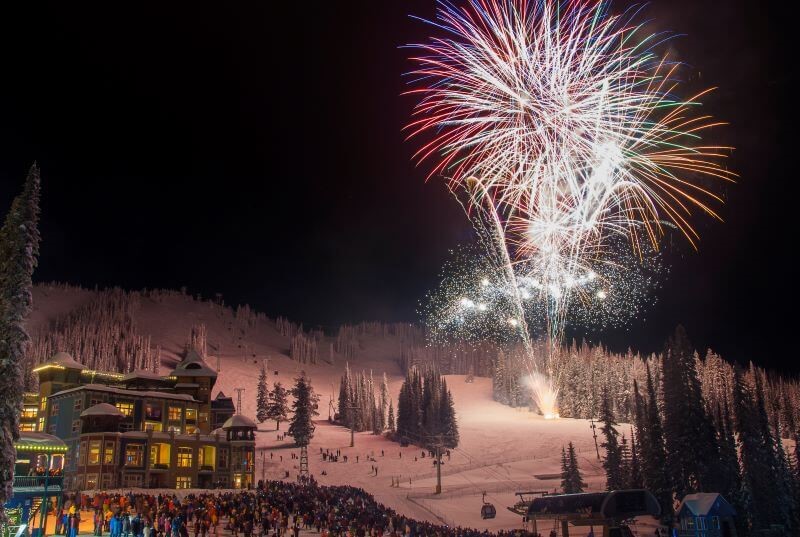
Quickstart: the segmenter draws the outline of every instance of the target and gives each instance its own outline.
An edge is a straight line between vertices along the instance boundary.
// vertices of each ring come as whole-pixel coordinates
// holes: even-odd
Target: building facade
[[[40,430],[63,440],[69,449],[64,465],[64,486],[66,490],[82,490],[143,487],[148,488],[247,488],[254,484],[255,423],[243,416],[232,414],[219,428],[213,427],[211,392],[218,376],[195,351],[188,351],[183,359],[169,375],[161,376],[146,372],[123,374],[88,370],[65,353],[59,353],[34,370],[39,374],[40,390],[36,420]]]

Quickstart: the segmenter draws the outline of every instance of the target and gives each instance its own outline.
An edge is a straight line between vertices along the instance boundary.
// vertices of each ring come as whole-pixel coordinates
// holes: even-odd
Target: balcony
[[[56,491],[61,490],[63,482],[63,476],[23,476],[15,475],[13,479],[13,487],[15,491],[28,492],[44,490],[45,484],[46,479],[48,491]]]

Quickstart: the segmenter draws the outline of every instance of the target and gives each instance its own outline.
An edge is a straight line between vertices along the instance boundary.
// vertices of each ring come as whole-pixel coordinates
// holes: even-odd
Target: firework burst
[[[553,344],[559,343],[567,319],[577,304],[609,296],[599,285],[618,287],[622,269],[631,268],[625,257],[642,260],[656,248],[667,227],[674,227],[694,245],[699,237],[689,222],[695,211],[718,217],[713,207],[722,201],[707,183],[732,180],[734,175],[723,166],[728,148],[703,143],[701,134],[719,123],[695,111],[704,92],[686,99],[678,98],[677,64],[657,55],[655,50],[669,36],[647,33],[637,21],[638,9],[612,16],[605,2],[594,0],[470,0],[462,7],[440,0],[435,21],[429,21],[441,35],[416,46],[411,94],[419,98],[408,131],[409,138],[426,138],[415,156],[419,162],[432,161],[431,175],[443,175],[490,241],[489,256],[497,258],[502,287],[512,293],[510,319],[519,324],[520,335],[528,341],[527,304],[536,299],[547,316],[547,331]]]

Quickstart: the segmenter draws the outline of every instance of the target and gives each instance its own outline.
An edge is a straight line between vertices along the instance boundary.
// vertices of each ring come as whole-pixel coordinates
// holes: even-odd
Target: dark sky
[[[440,181],[424,182],[425,172],[410,162],[414,147],[400,133],[414,102],[400,96],[409,65],[399,45],[426,38],[432,31],[407,15],[433,16],[433,0],[349,0],[276,6],[277,2],[178,3],[136,3],[7,2],[0,12],[0,205],[5,209],[34,158],[41,164],[43,179],[42,259],[35,279],[131,288],[185,286],[206,296],[221,291],[228,302],[247,302],[268,313],[324,325],[367,319],[416,320],[417,303],[434,284],[449,249],[470,239],[470,226]],[[616,348],[658,349],[675,324],[684,323],[697,348],[713,347],[729,358],[795,371],[793,317],[783,311],[797,302],[795,261],[794,142],[790,88],[792,37],[786,13],[743,1],[654,0],[646,10],[660,29],[686,34],[671,43],[672,52],[687,64],[688,83],[721,88],[706,100],[706,109],[732,126],[712,133],[715,142],[736,146],[731,164],[741,176],[740,184],[725,189],[724,224],[700,218],[695,223],[703,238],[697,253],[675,239],[664,254],[671,267],[654,308],[626,328],[593,335]]]

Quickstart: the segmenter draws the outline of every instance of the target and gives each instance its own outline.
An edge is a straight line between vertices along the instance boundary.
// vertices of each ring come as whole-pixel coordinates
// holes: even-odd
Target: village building
[[[40,393],[35,417],[29,416],[26,421],[36,423],[36,430],[59,437],[68,448],[63,467],[65,490],[83,490],[142,487],[149,488],[247,488],[254,485],[255,443],[256,423],[230,409],[222,394],[212,401],[211,394],[218,375],[195,350],[188,350],[172,372],[164,377],[150,372],[114,373],[89,370],[66,353],[58,353],[34,370],[39,376]],[[34,404],[26,400],[26,409],[30,406],[32,415]]]

